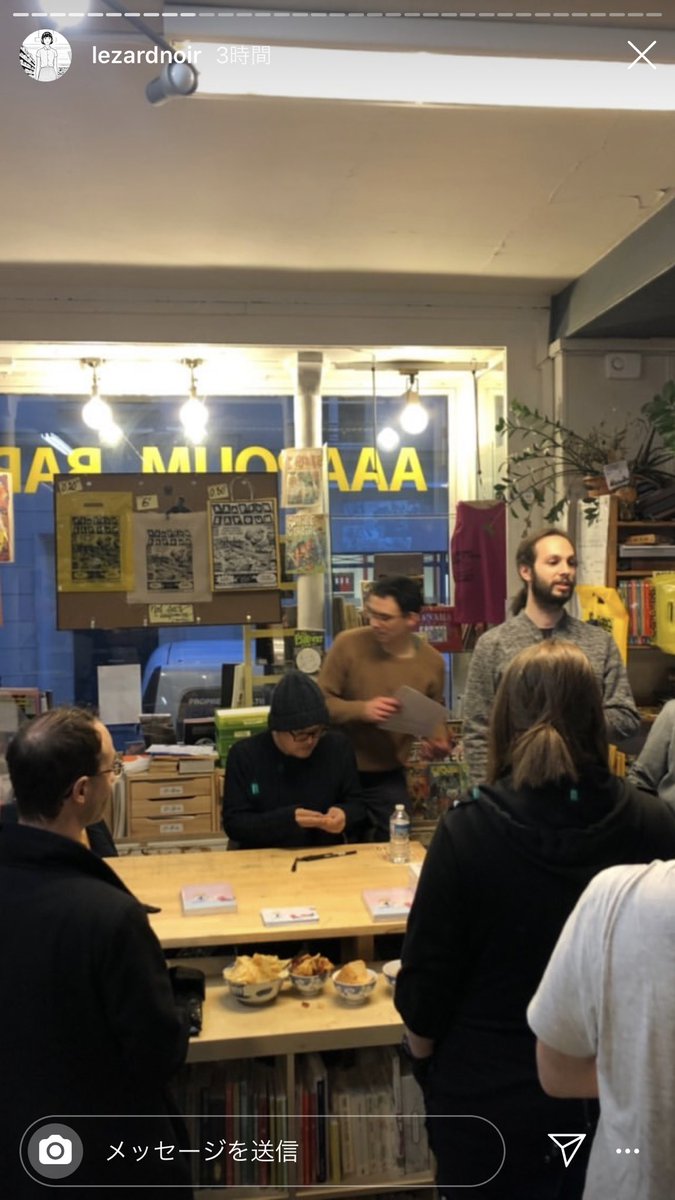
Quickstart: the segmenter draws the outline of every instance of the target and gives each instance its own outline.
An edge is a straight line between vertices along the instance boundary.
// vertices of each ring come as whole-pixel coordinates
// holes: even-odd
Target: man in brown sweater
[[[366,604],[369,626],[339,633],[325,659],[318,680],[323,691],[332,723],[342,727],[354,745],[364,797],[373,827],[373,840],[388,840],[389,820],[395,804],[403,804],[411,811],[404,769],[413,739],[410,735],[389,732],[377,726],[397,711],[399,704],[393,694],[403,685],[407,685],[438,701],[443,703],[445,666],[442,655],[417,636],[423,597],[418,584],[403,575],[379,579],[371,589]],[[431,744],[433,750],[443,750],[448,744],[441,729]]]

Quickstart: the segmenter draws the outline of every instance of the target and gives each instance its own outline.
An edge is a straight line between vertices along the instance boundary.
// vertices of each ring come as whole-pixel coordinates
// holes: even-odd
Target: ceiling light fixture
[[[186,359],[182,362],[190,370],[190,385],[189,398],[182,406],[180,410],[180,417],[185,436],[194,444],[202,444],[206,439],[206,428],[208,420],[208,410],[206,405],[197,397],[196,369],[203,363],[201,359]]]
[[[159,76],[146,85],[146,97],[151,105],[160,105],[173,96],[190,96],[197,90],[199,78],[197,70],[187,58],[187,53],[177,49],[143,20],[139,12],[127,10],[126,6],[118,0],[100,0],[108,11],[117,14],[163,52],[160,60],[163,64]],[[58,29],[63,29],[78,25],[89,16],[90,5],[89,0],[78,0],[76,12],[64,12],[64,0],[41,0],[41,6],[51,25]],[[108,14],[99,12],[90,15],[103,18]]]
[[[391,452],[397,449],[400,442],[400,438],[398,432],[391,426],[383,426],[377,434],[376,441],[378,448],[384,452]]]
[[[81,365],[91,370],[92,375],[90,399],[84,404],[81,415],[84,422],[88,427],[97,432],[113,423],[113,414],[109,404],[99,396],[98,369],[101,365],[101,360],[82,360]]]
[[[409,385],[404,395],[405,404],[400,416],[400,425],[406,433],[413,435],[421,433],[426,429],[429,419],[429,415],[420,398],[419,391],[418,378],[417,374],[410,374],[409,379]]]
[[[199,55],[199,95],[251,95],[375,103],[386,103],[598,110],[675,111],[675,64],[659,62],[658,70],[650,70],[644,63],[629,71],[631,51],[618,39],[617,61],[445,53],[353,50],[274,45],[270,60],[229,62],[225,71],[218,61],[218,47],[215,42],[190,41],[193,57]]]
[[[112,448],[116,447],[122,440],[124,436],[122,429],[113,419],[109,424],[104,425],[98,432],[99,440],[102,445]]]

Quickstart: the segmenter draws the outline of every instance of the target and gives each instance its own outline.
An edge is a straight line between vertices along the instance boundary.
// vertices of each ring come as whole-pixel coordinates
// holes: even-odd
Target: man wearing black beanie
[[[279,682],[272,696],[267,731],[237,742],[230,751],[226,763],[223,803],[223,826],[232,846],[242,849],[268,847],[299,848],[328,845],[349,840],[362,840],[366,817],[353,749],[345,735],[328,729],[329,716],[321,690],[309,676],[292,670]]]

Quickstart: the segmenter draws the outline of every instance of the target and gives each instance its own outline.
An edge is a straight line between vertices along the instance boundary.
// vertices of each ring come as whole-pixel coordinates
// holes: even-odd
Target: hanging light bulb
[[[429,416],[427,411],[420,399],[416,375],[412,374],[409,377],[409,386],[404,395],[405,404],[400,417],[400,425],[406,433],[413,435],[423,432],[427,427]]]
[[[123,437],[123,431],[111,418],[111,422],[104,425],[98,431],[99,440],[102,445],[113,448],[119,444]]]
[[[190,368],[190,393],[189,398],[182,406],[180,410],[180,418],[186,438],[194,444],[202,444],[206,439],[206,427],[208,420],[208,409],[204,402],[198,398],[195,373],[197,367],[201,365],[201,360],[183,360],[185,365]]]
[[[84,422],[88,427],[96,431],[113,424],[113,415],[109,404],[99,396],[99,390],[97,368],[101,365],[99,360],[83,360],[82,365],[91,369],[92,373],[91,395],[89,400],[84,404],[81,415]]]
[[[384,452],[390,452],[395,450],[399,446],[400,440],[398,432],[391,426],[384,426],[378,433],[376,439],[378,448]]]

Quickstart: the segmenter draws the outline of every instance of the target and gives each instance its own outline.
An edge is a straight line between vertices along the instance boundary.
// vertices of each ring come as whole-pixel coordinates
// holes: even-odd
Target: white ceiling
[[[185,280],[197,268],[217,287],[256,271],[256,282],[279,288],[296,272],[317,283],[341,284],[357,276],[366,289],[471,290],[550,293],[560,289],[608,252],[675,195],[675,143],[672,114],[419,108],[250,98],[174,100],[158,109],[145,102],[144,87],[157,71],[152,66],[93,66],[89,39],[70,35],[75,54],[68,76],[48,87],[33,82],[18,67],[18,47],[36,21],[11,17],[7,5],[0,16],[0,103],[3,111],[0,268],[5,289],[39,281],[47,290],[84,272],[98,283],[155,268],[175,268]],[[119,41],[108,34],[105,47],[145,44],[135,38]],[[675,24],[667,15],[657,25],[656,37]],[[608,20],[604,28],[625,32],[625,23]],[[633,18],[630,29],[646,23]]]

